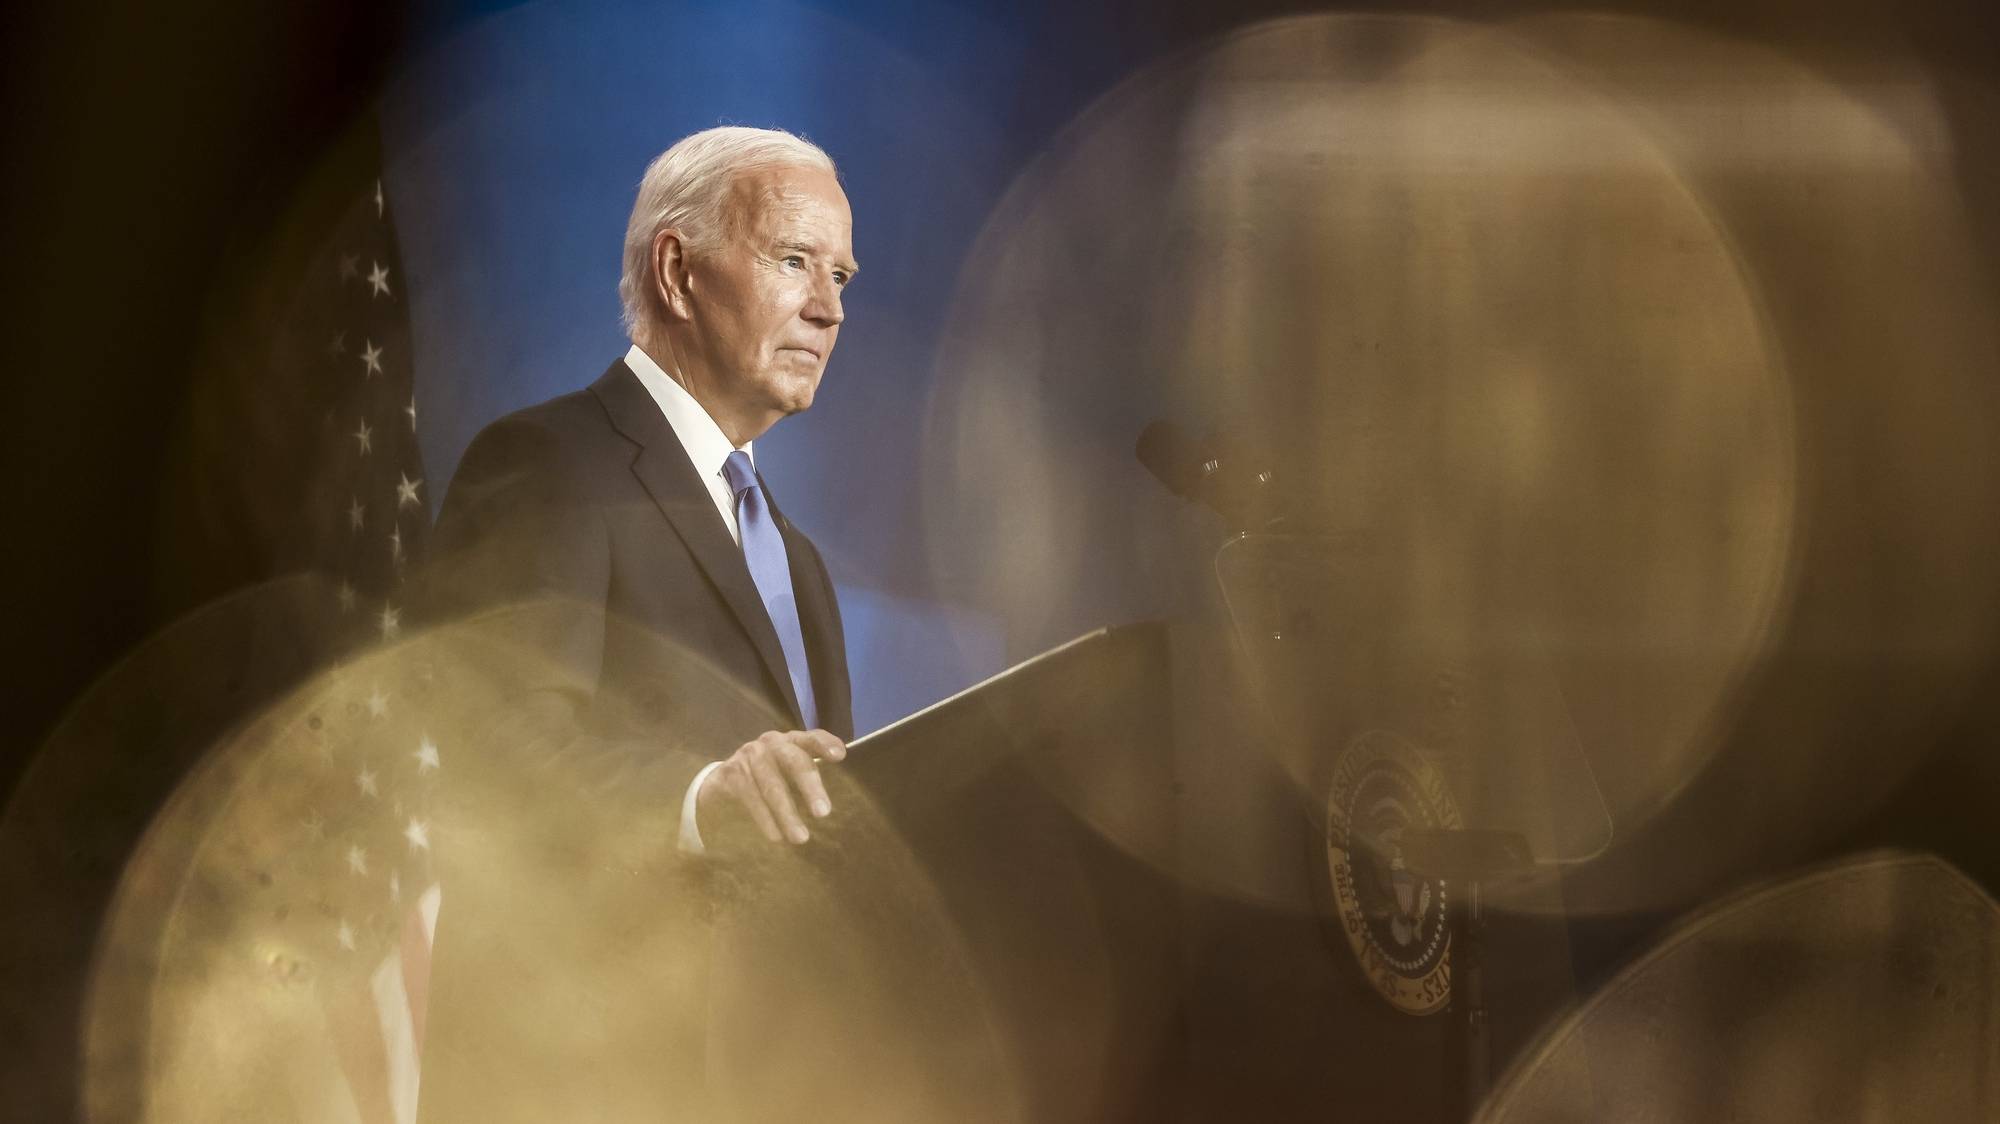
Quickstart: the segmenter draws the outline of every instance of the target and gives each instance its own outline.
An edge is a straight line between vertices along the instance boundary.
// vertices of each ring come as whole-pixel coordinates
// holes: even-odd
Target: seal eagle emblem
[[[1443,774],[1413,742],[1389,730],[1372,730],[1356,736],[1337,758],[1327,789],[1324,846],[1336,920],[1366,979],[1390,1005],[1410,1015],[1427,1015],[1444,1009],[1450,998],[1450,937],[1447,909],[1453,888],[1441,880],[1417,876],[1403,865],[1400,839],[1407,828],[1454,829],[1463,826]]]

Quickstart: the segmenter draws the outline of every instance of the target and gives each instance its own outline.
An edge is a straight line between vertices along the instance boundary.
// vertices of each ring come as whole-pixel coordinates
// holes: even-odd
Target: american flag
[[[433,866],[432,797],[446,758],[426,722],[434,676],[420,657],[392,653],[403,637],[411,575],[429,537],[431,489],[420,454],[406,276],[378,157],[349,182],[337,220],[311,258],[277,344],[294,378],[303,374],[316,389],[306,445],[315,451],[302,523],[304,562],[328,578],[320,633],[333,655],[356,656],[305,717],[308,755],[292,754],[289,790],[298,796],[292,847],[272,872],[273,888],[304,897],[294,948],[325,967],[314,976],[328,1031],[359,1118],[368,1124],[407,1124],[415,1119],[432,941],[441,895]]]
[[[311,988],[355,1118],[367,1124],[404,1124],[415,1119],[432,941],[441,895],[435,872],[432,814],[446,755],[426,723],[435,679],[419,656],[392,654],[358,661],[324,680],[290,712],[283,731],[240,785],[227,866],[252,880],[253,923],[242,931],[258,943],[257,960],[284,985]],[[310,1119],[348,1119],[336,1103],[307,1114]]]
[[[363,187],[339,222],[301,290],[290,337],[303,366],[325,390],[314,436],[317,452],[307,527],[309,564],[333,578],[334,633],[349,643],[398,640],[404,624],[406,580],[429,535],[430,490],[417,441],[418,408],[414,391],[407,290],[388,202],[379,177]]]

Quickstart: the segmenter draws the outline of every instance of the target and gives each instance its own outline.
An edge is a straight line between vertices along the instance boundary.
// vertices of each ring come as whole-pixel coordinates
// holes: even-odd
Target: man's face
[[[843,320],[842,291],[854,273],[849,205],[833,173],[814,168],[780,167],[738,174],[726,202],[723,244],[689,262],[690,330],[700,369],[687,371],[697,393],[707,389],[738,423],[735,439],[751,438],[783,416],[808,409]]]

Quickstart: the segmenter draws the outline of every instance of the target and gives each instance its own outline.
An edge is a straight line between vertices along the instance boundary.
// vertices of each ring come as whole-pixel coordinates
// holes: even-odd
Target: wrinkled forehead
[[[846,251],[851,232],[851,213],[845,195],[833,173],[811,166],[780,166],[747,169],[733,175],[725,208],[729,229],[760,240],[785,235],[806,236],[837,243],[832,248]]]

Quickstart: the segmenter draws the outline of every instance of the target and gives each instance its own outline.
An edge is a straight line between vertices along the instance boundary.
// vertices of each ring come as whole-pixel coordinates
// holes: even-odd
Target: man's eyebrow
[[[819,253],[819,247],[815,244],[805,241],[794,239],[782,239],[777,243],[776,248],[781,251],[799,251],[811,253]],[[850,275],[857,274],[860,269],[859,265],[850,260],[839,263],[838,267]]]

